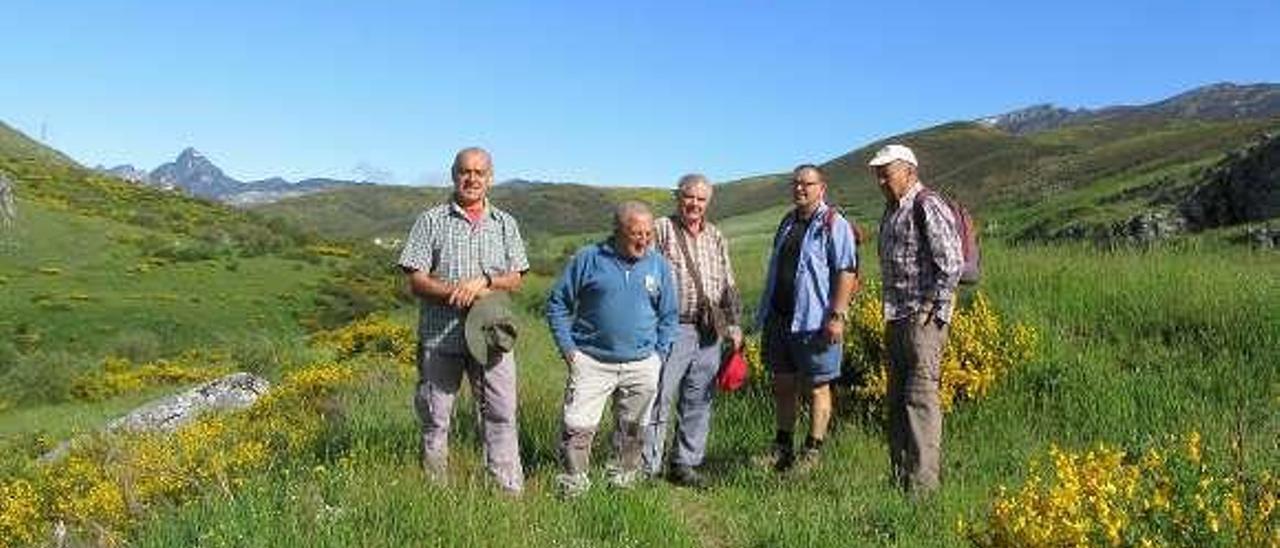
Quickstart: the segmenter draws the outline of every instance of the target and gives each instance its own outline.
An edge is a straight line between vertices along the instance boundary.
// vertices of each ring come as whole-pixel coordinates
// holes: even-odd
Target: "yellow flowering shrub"
[[[351,257],[352,251],[348,248],[335,245],[321,244],[313,244],[305,247],[306,250],[316,255],[338,257]]]
[[[136,365],[124,358],[109,357],[104,360],[99,369],[80,376],[72,382],[71,393],[77,399],[87,401],[98,401],[156,386],[188,384],[206,381],[228,374],[232,369],[227,353],[188,351],[175,358],[158,360]]]
[[[1156,546],[1175,545],[1198,546],[1223,545],[1256,546],[1280,546],[1280,514],[1276,508],[1280,490],[1280,479],[1267,470],[1253,477],[1225,466],[1216,467],[1206,459],[1199,433],[1191,433],[1177,443],[1149,449],[1139,457],[1106,445],[1081,452],[1070,452],[1054,447],[1049,450],[1050,468],[1033,462],[1031,473],[1020,488],[1011,490],[1001,487],[984,520],[973,526],[962,526],[972,542],[981,546],[1074,546],[1099,545]]]
[[[130,526],[158,503],[179,504],[211,489],[230,495],[250,475],[287,456],[313,449],[326,432],[328,416],[336,412],[335,393],[355,378],[350,368],[330,364],[318,364],[290,373],[248,410],[202,417],[169,435],[154,433],[123,435],[103,435],[74,444],[66,457],[33,468],[26,476],[7,479],[0,486],[0,545],[37,543],[49,537],[53,523],[62,523],[74,538],[82,538],[96,544],[119,544]]]
[[[362,355],[370,355],[390,358],[403,365],[412,366],[416,360],[416,341],[414,332],[408,327],[396,323],[381,315],[372,315],[352,322],[340,328],[318,333],[313,340],[314,344],[334,350],[340,361]]]
[[[13,544],[27,544],[35,542],[38,532],[40,499],[31,482],[23,479],[17,479],[9,482],[0,483],[0,546],[7,546]]]
[[[760,338],[757,336],[744,337],[742,355],[748,366],[748,377],[747,382],[750,383],[758,379],[764,379],[767,373],[761,354],[761,349]]]
[[[940,398],[944,411],[950,411],[956,401],[980,399],[988,394],[998,380],[1012,368],[1033,358],[1038,344],[1038,334],[1034,328],[1020,323],[1009,325],[1002,321],[986,296],[979,291],[967,306],[956,308],[951,318],[947,343],[941,359],[941,381]],[[845,369],[853,373],[855,394],[874,407],[879,407],[887,393],[888,381],[888,356],[883,311],[878,288],[873,284],[862,291],[854,303],[845,336]]]

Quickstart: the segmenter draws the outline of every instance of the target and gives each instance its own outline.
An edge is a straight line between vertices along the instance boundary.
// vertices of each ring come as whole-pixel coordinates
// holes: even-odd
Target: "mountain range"
[[[1049,104],[1042,104],[979,120],[979,122],[1004,130],[1015,135],[1025,135],[1094,122],[1143,119],[1190,119],[1219,121],[1262,118],[1280,115],[1280,86],[1273,84],[1261,84],[1239,85],[1231,83],[1218,83],[1201,87],[1151,104],[1128,106],[1113,106],[1096,109],[1068,109]]]
[[[921,160],[920,175],[926,183],[965,202],[983,219],[985,232],[1018,240],[1107,236],[1126,226],[1144,225],[1151,218],[1181,218],[1185,227],[1217,226],[1217,219],[1238,218],[1247,223],[1263,220],[1254,215],[1219,215],[1242,204],[1186,204],[1179,200],[1242,194],[1272,205],[1280,194],[1273,140],[1280,132],[1280,84],[1212,84],[1148,104],[1079,109],[1042,105],[976,120],[952,122],[880,139],[820,163],[828,173],[830,200],[864,223],[877,218],[884,202],[865,162],[888,141],[911,145]],[[308,179],[294,183],[278,178],[240,183],[199,152],[188,147],[173,161],[146,172],[126,165],[98,171],[114,181],[127,180],[231,203],[254,205],[259,214],[295,222],[330,238],[400,238],[424,205],[447,196],[447,188],[387,186],[329,179]],[[661,211],[670,206],[669,185],[627,188],[514,180],[496,186],[493,200],[518,217],[526,234],[567,235],[608,229],[610,204],[629,197],[647,200]],[[0,123],[0,168],[22,187],[83,168],[69,158]],[[779,166],[781,171],[717,184],[710,215],[719,219],[783,208],[790,202],[786,184],[790,166]],[[1247,165],[1223,164],[1247,149],[1257,151]],[[1198,190],[1213,181],[1221,188],[1249,187],[1248,193]],[[80,200],[70,187],[56,191],[55,200]]]
[[[921,161],[920,176],[928,184],[961,200],[983,218],[987,233],[1016,239],[1109,238],[1145,215],[1181,216],[1171,197],[1185,197],[1204,181],[1203,173],[1233,151],[1249,147],[1268,134],[1280,134],[1280,84],[1211,84],[1151,104],[1070,110],[1045,105],[976,120],[947,123],[877,140],[819,164],[828,172],[830,200],[864,223],[874,223],[884,204],[866,163],[874,152],[889,141],[911,145]],[[374,185],[286,199],[259,208],[261,212],[301,222],[331,237],[368,238],[402,237],[424,203],[442,198],[444,191]],[[524,232],[554,235],[608,229],[607,206],[618,201],[623,189],[561,184],[544,184],[529,188],[494,189],[494,201],[520,218]],[[788,205],[787,171],[717,183],[709,214],[715,219],[724,219]],[[636,189],[630,191],[650,198],[660,211],[669,206],[669,187]]]
[[[148,172],[128,164],[107,168],[96,168],[101,172],[128,181],[147,185],[166,190],[182,190],[195,196],[213,199],[236,205],[252,205],[273,202],[284,198],[298,196],[326,190],[363,185],[367,183],[325,178],[310,178],[295,182],[278,177],[245,182],[237,180],[227,175],[209,159],[194,148],[187,147],[173,161],[163,164]]]

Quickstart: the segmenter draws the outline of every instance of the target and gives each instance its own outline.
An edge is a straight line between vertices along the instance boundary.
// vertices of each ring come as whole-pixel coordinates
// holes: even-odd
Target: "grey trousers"
[[[486,466],[501,488],[516,492],[523,488],[524,478],[520,458],[516,411],[517,401],[516,363],[511,353],[504,354],[487,369],[464,353],[447,353],[419,347],[419,380],[415,395],[415,406],[422,423],[423,464],[439,473],[446,469],[448,456],[448,438],[453,406],[464,371],[468,377],[477,407],[480,437],[483,441]]]
[[[656,354],[634,362],[612,363],[603,362],[577,351],[566,388],[560,448],[564,474],[571,476],[585,475],[588,469],[592,443],[605,406],[612,399],[616,431],[612,441],[617,453],[610,467],[619,473],[634,473],[640,469],[644,424],[656,391],[661,362]]]
[[[661,372],[658,393],[647,427],[644,452],[645,470],[651,474],[658,474],[662,470],[668,426],[672,419],[672,404],[676,405],[676,425],[673,448],[670,460],[672,465],[695,467],[701,465],[705,456],[707,439],[710,427],[712,402],[715,390],[715,381],[720,365],[721,352],[718,340],[710,341],[704,346],[694,325],[680,323],[672,352]]]
[[[940,483],[941,441],[943,419],[939,393],[941,379],[940,364],[941,354],[947,338],[948,325],[934,321],[922,326],[908,318],[890,322],[887,327],[887,342],[889,358],[887,401],[888,428],[891,462],[895,481],[903,490],[926,493],[936,490]]]

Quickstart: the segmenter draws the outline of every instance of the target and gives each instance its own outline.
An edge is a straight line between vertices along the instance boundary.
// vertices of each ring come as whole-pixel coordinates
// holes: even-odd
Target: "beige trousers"
[[[943,420],[939,392],[941,383],[940,362],[948,331],[947,324],[936,321],[921,325],[911,319],[907,318],[888,323],[887,342],[889,357],[887,413],[891,460],[895,482],[905,491],[927,493],[936,490],[940,484],[941,440]]]

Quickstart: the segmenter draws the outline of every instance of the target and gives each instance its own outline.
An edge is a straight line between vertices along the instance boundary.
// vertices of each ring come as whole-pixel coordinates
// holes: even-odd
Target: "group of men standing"
[[[678,180],[675,213],[656,219],[645,203],[629,201],[616,206],[612,235],[577,251],[547,296],[546,319],[567,371],[556,485],[561,496],[577,496],[590,489],[589,458],[601,416],[611,400],[615,427],[605,480],[615,488],[627,488],[644,478],[663,474],[679,485],[702,486],[712,402],[724,344],[734,352],[743,346],[742,308],[725,236],[705,217],[714,189],[705,177],[693,173]],[[452,405],[465,373],[476,397],[487,468],[502,491],[518,495],[524,488],[516,418],[516,364],[509,344],[492,352],[471,352],[468,315],[487,299],[518,290],[529,265],[516,220],[487,201],[493,178],[492,159],[484,149],[467,148],[454,157],[452,199],[422,212],[410,233],[399,262],[421,304],[415,403],[422,425],[422,464],[430,478],[444,478]],[[769,461],[778,472],[818,462],[832,413],[831,383],[840,376],[843,334],[858,281],[857,241],[851,224],[826,198],[828,181],[820,166],[805,164],[791,172],[792,209],[782,220],[774,237],[764,292],[756,311],[764,359],[772,376],[776,429]],[[889,145],[870,161],[887,202],[879,236],[890,363],[889,414],[890,451],[895,481],[907,491],[930,492],[938,487],[941,432],[939,363],[961,264],[959,239],[950,210],[918,181],[914,153],[902,145]],[[800,397],[807,392],[811,401],[809,432],[797,453],[793,437]]]

